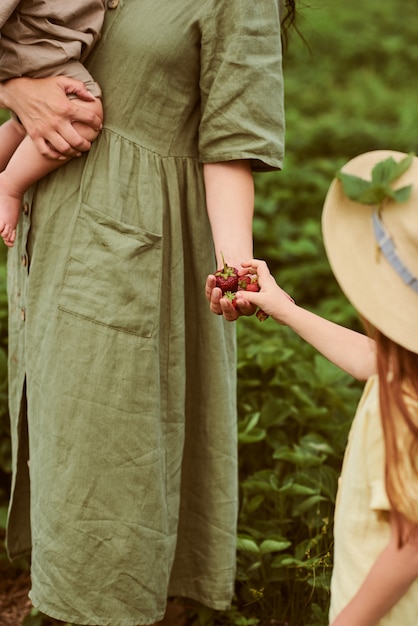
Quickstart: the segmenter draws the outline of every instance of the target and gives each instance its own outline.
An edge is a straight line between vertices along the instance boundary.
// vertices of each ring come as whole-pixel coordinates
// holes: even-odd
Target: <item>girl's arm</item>
[[[252,224],[254,205],[254,183],[250,163],[247,159],[234,161],[204,164],[203,168],[206,194],[207,208],[211,226],[217,262],[217,269],[223,266],[222,255],[228,265],[241,269],[241,261],[252,256],[253,245]],[[229,321],[235,321],[240,314],[250,315],[255,312],[255,307],[242,297],[240,307],[237,311],[228,299],[222,296],[221,290],[215,287],[216,281],[214,275],[209,275],[206,285],[206,295],[212,311],[217,314],[222,315]]]
[[[101,127],[101,119],[93,112],[88,109],[78,106],[78,99],[86,101],[94,101],[94,97],[90,94],[82,82],[63,76],[54,76],[49,78],[37,79],[21,77],[0,83],[0,108],[6,108],[13,111],[18,116],[24,127],[41,154],[49,158],[63,160],[67,157],[78,156],[83,152],[89,150],[91,143],[82,137],[73,126],[73,122],[79,122],[99,131]],[[67,94],[75,94],[78,98],[68,99]]]
[[[257,274],[260,288],[259,292],[245,292],[245,298],[252,303],[259,307],[279,323],[289,327],[333,363],[354,377],[360,380],[365,380],[376,372],[375,353],[375,346],[374,341],[362,334],[346,328],[325,319],[296,305],[293,301],[277,284],[264,261],[256,260],[241,263],[248,273]]]
[[[355,596],[339,615],[335,619],[330,626],[375,626],[405,594],[418,575],[418,542],[417,537],[418,527],[404,518],[403,522],[411,533],[411,539],[398,549],[399,533],[391,515],[391,538],[388,545],[378,558]]]

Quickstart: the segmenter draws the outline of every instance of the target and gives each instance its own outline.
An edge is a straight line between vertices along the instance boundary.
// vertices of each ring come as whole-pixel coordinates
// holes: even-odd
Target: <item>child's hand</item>
[[[245,292],[245,299],[259,307],[267,314],[274,318],[278,322],[282,324],[288,324],[289,316],[292,316],[292,310],[295,305],[294,301],[284,290],[280,288],[271,274],[265,261],[261,260],[254,259],[242,263],[242,267],[250,274],[257,274],[260,292]]]

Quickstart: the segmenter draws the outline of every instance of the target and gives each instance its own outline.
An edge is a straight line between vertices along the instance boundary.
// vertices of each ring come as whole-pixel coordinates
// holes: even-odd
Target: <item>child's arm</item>
[[[0,125],[0,172],[4,170],[13,154],[24,138],[26,133],[23,127],[14,119],[10,119]]]
[[[365,380],[376,372],[374,341],[366,336],[329,321],[296,305],[289,297],[277,284],[264,261],[254,260],[241,264],[248,269],[249,273],[257,274],[260,288],[259,292],[241,292],[237,292],[237,299],[243,298],[258,306],[278,323],[286,325],[336,365],[357,379]]]
[[[405,527],[412,532],[412,539],[404,544],[399,550],[398,543],[399,538],[398,531],[392,518],[391,523],[392,532],[390,542],[378,558],[355,596],[339,615],[335,619],[330,626],[375,626],[403,596],[414,581],[418,576],[418,541],[417,537],[418,527],[409,522],[404,517],[403,522]]]

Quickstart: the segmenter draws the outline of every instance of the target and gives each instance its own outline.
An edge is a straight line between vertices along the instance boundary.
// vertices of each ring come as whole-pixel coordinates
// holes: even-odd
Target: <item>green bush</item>
[[[329,595],[329,582],[332,564],[332,520],[338,476],[348,428],[360,389],[352,380],[284,328],[267,329],[256,325],[255,320],[245,320],[240,329],[239,389],[239,437],[241,504],[239,523],[238,560],[237,580],[240,606],[267,626],[273,620],[294,624],[325,624]]]

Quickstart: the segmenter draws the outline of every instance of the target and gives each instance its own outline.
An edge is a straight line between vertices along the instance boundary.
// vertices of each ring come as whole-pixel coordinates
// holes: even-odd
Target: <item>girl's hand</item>
[[[18,117],[41,154],[48,158],[63,160],[68,157],[79,156],[85,151],[89,150],[91,143],[82,137],[73,126],[73,122],[80,122],[98,131],[101,129],[101,119],[93,112],[78,106],[78,100],[93,101],[94,97],[90,94],[82,82],[63,76],[57,76],[39,79],[20,77],[0,84],[0,105],[13,111]],[[74,94],[76,98],[69,99],[68,94]]]
[[[257,275],[260,292],[243,292],[247,301],[259,307],[267,314],[274,318],[277,322],[287,325],[295,305],[294,301],[289,294],[279,287],[273,276],[271,274],[265,261],[254,259],[241,263],[245,273]]]
[[[210,310],[217,315],[223,315],[227,321],[234,321],[241,316],[249,316],[254,314],[257,308],[255,305],[250,303],[244,295],[244,292],[237,292],[237,307],[236,309],[229,299],[222,294],[222,290],[218,287],[216,287],[216,279],[214,274],[207,276],[205,293],[210,306]],[[240,276],[246,273],[245,271],[240,271]]]

